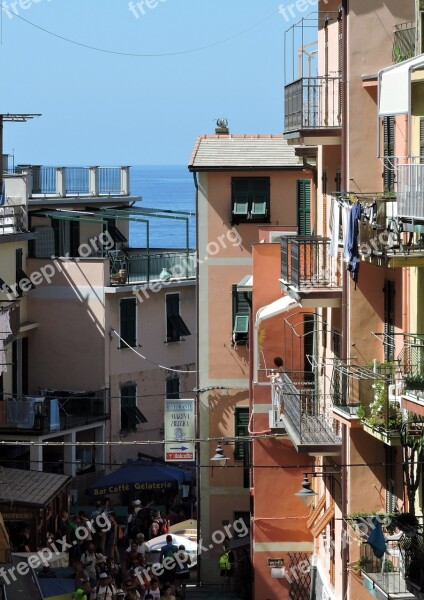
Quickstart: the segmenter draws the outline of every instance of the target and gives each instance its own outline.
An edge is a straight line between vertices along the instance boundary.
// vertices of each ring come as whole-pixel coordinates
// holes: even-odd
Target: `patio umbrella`
[[[170,466],[155,462],[139,459],[131,463],[125,465],[94,483],[88,489],[88,493],[94,496],[103,496],[116,493],[135,491],[156,491],[165,490],[177,487],[183,483],[191,480],[191,471],[174,466]]]

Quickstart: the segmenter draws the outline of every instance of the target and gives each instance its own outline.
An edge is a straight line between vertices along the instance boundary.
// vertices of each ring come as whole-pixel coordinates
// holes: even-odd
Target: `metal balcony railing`
[[[157,252],[134,248],[119,252],[119,256],[113,256],[113,252],[111,253],[111,285],[121,285],[127,283],[135,283],[155,281],[159,280],[168,281],[171,279],[188,279],[196,277],[196,254],[194,250],[187,250],[164,252]]]
[[[329,255],[330,239],[319,236],[284,236],[281,243],[282,251],[282,278],[283,282],[294,287],[298,290],[319,288],[336,289],[341,289],[342,279],[342,271],[340,257],[333,257]]]
[[[3,235],[21,233],[28,230],[28,223],[26,206],[22,205],[4,205],[0,207],[0,236]]]
[[[90,196],[130,195],[129,178],[129,167],[62,167],[31,165],[18,165],[15,169],[15,173],[27,173],[29,181],[29,198],[45,197]]]
[[[279,394],[282,411],[282,420],[288,433],[296,447],[306,446],[318,448],[322,446],[337,446],[341,444],[341,435],[338,422],[333,417],[331,395],[321,393],[317,390],[313,381],[313,374],[308,372],[291,372],[281,374],[278,379],[273,385],[273,394]]]
[[[340,108],[341,77],[334,77],[316,76],[314,77],[303,77],[285,86],[285,132],[307,129],[341,128],[342,120]]]
[[[35,397],[7,398],[5,409],[4,422],[0,424],[0,431],[7,432],[18,430],[34,434],[40,434],[68,429],[106,420],[110,415],[109,400],[107,394],[103,391],[90,393],[75,394],[67,396],[61,392],[56,395],[50,395]]]
[[[410,164],[401,164],[397,165],[397,216],[401,218],[424,220],[424,205],[423,201],[424,187],[424,164],[408,163]]]
[[[395,26],[394,31],[394,38],[392,52],[392,58],[394,63],[398,63],[411,58],[415,55],[416,39],[416,28],[414,22],[406,22]]]
[[[408,593],[405,577],[405,560],[400,548],[398,541],[392,540],[386,540],[386,552],[382,558],[377,558],[374,554],[371,546],[365,543],[361,544],[360,566],[363,576],[367,578],[375,588],[383,591],[384,595],[388,598],[395,598],[397,594],[405,594],[399,597],[406,599],[413,598]]]

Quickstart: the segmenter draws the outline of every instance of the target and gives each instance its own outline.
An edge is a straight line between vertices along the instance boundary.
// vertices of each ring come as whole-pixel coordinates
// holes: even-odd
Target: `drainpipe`
[[[200,460],[200,442],[195,442],[196,458],[196,472],[197,494],[197,540],[201,540],[201,530],[200,526],[201,520],[201,494],[200,479],[201,475]],[[199,230],[198,223],[196,223],[196,300],[196,320],[197,336],[199,336],[199,254]],[[196,391],[196,418],[195,431],[196,439],[200,440],[200,392]],[[196,192],[195,193],[196,220],[198,213],[198,202],[199,188],[196,171],[192,173]],[[196,354],[196,390],[199,390],[199,343],[197,343]],[[197,561],[197,579],[196,583],[199,588],[201,585],[201,554],[198,552]]]
[[[343,35],[342,36],[343,50],[342,79],[341,83],[342,87],[342,191],[348,191],[348,129],[347,125],[348,109],[348,30],[349,0],[342,0]],[[343,273],[342,304],[342,359],[348,359],[348,341],[349,337],[348,322],[348,290],[349,282],[347,269]],[[344,518],[342,521],[342,594],[341,596],[343,600],[347,597],[348,585],[348,575],[347,570],[349,554],[347,528],[347,523]],[[341,485],[342,489],[341,500],[342,517],[347,514],[348,502],[348,468],[343,466],[341,474]],[[347,425],[342,425],[342,465],[348,465],[347,430]]]

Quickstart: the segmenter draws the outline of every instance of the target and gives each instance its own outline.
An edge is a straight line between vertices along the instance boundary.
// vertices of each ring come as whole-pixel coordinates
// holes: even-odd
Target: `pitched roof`
[[[30,507],[45,507],[51,499],[55,497],[70,481],[72,477],[62,475],[17,469],[7,468],[0,468],[0,503],[5,504],[24,505]]]
[[[229,135],[203,135],[197,138],[188,166],[191,171],[223,170],[254,169],[272,169],[303,168],[302,160],[297,157],[294,150],[281,135]]]

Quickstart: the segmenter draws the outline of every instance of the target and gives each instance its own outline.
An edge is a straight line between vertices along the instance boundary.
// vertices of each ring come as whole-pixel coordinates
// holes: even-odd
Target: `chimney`
[[[228,122],[226,118],[219,118],[221,119],[217,119],[215,131],[216,134],[229,134]]]

